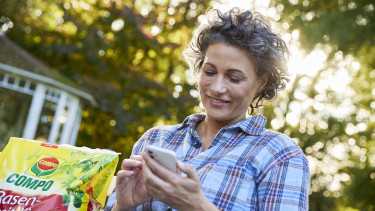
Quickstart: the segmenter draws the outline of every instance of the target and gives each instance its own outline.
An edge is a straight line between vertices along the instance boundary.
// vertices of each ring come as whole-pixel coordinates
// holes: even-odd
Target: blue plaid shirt
[[[222,128],[215,137],[210,147],[204,151],[199,137],[195,129],[196,125],[206,117],[202,114],[194,114],[187,117],[182,124],[171,126],[164,126],[153,128],[146,132],[133,147],[133,154],[138,154],[145,150],[146,145],[157,145],[175,151],[179,160],[191,164],[197,171],[200,181],[201,189],[207,198],[221,210],[285,210],[289,211],[298,210],[308,210],[308,198],[310,177],[308,163],[302,151],[290,138],[283,134],[265,129],[266,118],[259,114],[248,118],[233,125]],[[138,206],[136,210],[173,210],[155,198],[153,198],[145,204]]]

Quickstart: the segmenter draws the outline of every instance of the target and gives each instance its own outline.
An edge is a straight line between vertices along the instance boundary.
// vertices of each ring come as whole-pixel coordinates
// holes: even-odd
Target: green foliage
[[[85,108],[77,142],[77,145],[83,145],[94,148],[105,148],[114,150],[122,153],[120,160],[130,155],[132,145],[145,131],[161,121],[172,124],[180,122],[189,114],[194,112],[193,107],[198,104],[197,99],[192,97],[188,92],[195,87],[188,83],[184,73],[187,68],[182,59],[182,51],[188,44],[197,23],[197,16],[205,12],[209,2],[194,0],[177,2],[127,1],[107,1],[103,0],[83,1],[72,1],[68,0],[60,1],[24,0],[18,1],[0,0],[0,15],[2,19],[1,25],[12,22],[14,26],[6,32],[7,36],[68,77],[93,95],[98,102],[98,106],[94,108],[89,106]],[[183,86],[183,91],[179,93],[174,93],[177,85]],[[179,80],[172,80],[173,76]]]
[[[175,124],[193,112],[198,100],[190,96],[189,91],[194,88],[189,82],[185,71],[187,67],[182,60],[182,50],[187,46],[197,23],[197,17],[205,12],[210,2],[194,0],[174,1],[153,1],[139,0],[125,1],[103,0],[88,0],[84,1],[0,0],[0,25],[13,22],[15,26],[7,31],[7,36],[89,91],[99,103],[98,107],[85,107],[77,144],[95,148],[108,148],[122,153],[120,160],[129,156],[133,144],[147,129],[159,124]],[[271,7],[275,7],[281,18],[280,23],[287,22],[286,31],[299,31],[298,45],[308,53],[316,49],[322,49],[327,55],[326,65],[313,75],[298,73],[287,92],[283,92],[278,101],[262,108],[262,112],[268,119],[268,127],[273,128],[292,137],[305,152],[310,163],[311,179],[310,210],[375,210],[374,198],[375,194],[375,118],[374,114],[375,104],[374,96],[375,84],[370,82],[375,78],[375,11],[375,1],[353,0],[330,0],[324,1],[292,0],[286,1],[277,0],[269,2]],[[344,90],[339,92],[332,87],[338,82],[331,79],[342,73],[350,78]],[[183,91],[177,92],[176,86],[181,86]]]
[[[330,0],[326,1],[299,1],[295,4],[290,3],[296,1],[272,1],[273,6],[283,5],[283,9],[280,14],[283,20],[289,22],[291,26],[291,29],[297,29],[301,31],[301,44],[304,49],[311,49],[318,43],[322,44],[326,43],[345,53],[352,53],[356,55],[361,47],[365,45],[374,46],[375,42],[375,38],[373,35],[375,28],[374,1],[354,0]]]
[[[374,113],[375,106],[374,93],[375,84],[370,82],[375,76],[375,38],[373,34],[375,30],[375,15],[374,11],[375,1],[349,0],[307,1],[271,1],[272,6],[278,8],[282,22],[289,22],[289,31],[299,30],[299,44],[307,53],[315,49],[323,49],[328,56],[325,66],[314,76],[299,74],[295,79],[293,88],[279,102],[274,104],[279,112],[278,118],[294,112],[295,105],[306,105],[298,112],[299,120],[297,125],[291,125],[287,122],[279,129],[295,138],[309,159],[312,174],[311,183],[310,210],[375,210],[374,193],[375,166],[374,147],[375,118]],[[346,87],[340,92],[332,88],[336,84],[341,83],[328,78],[339,74],[346,74],[350,79]],[[319,88],[322,82],[329,83],[326,89]],[[301,93],[305,95],[301,98]]]

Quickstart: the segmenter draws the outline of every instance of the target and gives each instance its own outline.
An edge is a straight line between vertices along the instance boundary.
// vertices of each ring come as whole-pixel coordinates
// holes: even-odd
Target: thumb
[[[179,169],[186,174],[187,177],[192,179],[196,181],[199,181],[199,179],[194,167],[187,163],[184,163],[180,161],[178,161],[177,164],[178,169]]]

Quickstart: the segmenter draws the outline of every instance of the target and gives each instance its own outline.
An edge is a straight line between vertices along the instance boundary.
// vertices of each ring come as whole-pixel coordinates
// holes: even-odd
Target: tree
[[[374,151],[375,117],[374,112],[375,106],[374,95],[375,85],[369,81],[375,77],[375,44],[375,38],[373,34],[375,30],[375,24],[374,1],[349,0],[307,1],[289,0],[291,1],[272,1],[271,5],[276,11],[288,30],[299,34],[298,44],[309,53],[317,49],[324,51],[327,56],[327,62],[316,75],[298,74],[291,89],[286,96],[282,97],[280,104],[274,104],[277,112],[271,119],[281,119],[282,125],[279,130],[283,131],[296,139],[305,152],[309,159],[312,174],[310,204],[310,210],[375,210],[375,204],[373,200],[375,196],[375,162]],[[298,117],[298,124],[294,125],[284,119],[295,113]]]
[[[187,67],[182,58],[182,51],[188,44],[197,23],[197,17],[205,11],[209,3],[196,0],[170,1],[123,1],[101,0],[74,1],[68,0],[61,1],[23,0],[17,1],[0,0],[1,8],[1,25],[8,28],[6,35],[90,92],[98,102],[98,107],[87,107],[83,112],[83,117],[76,145],[83,145],[94,148],[108,148],[122,153],[120,160],[130,155],[132,145],[147,129],[159,124],[174,124],[181,121],[189,114],[193,113],[198,103],[196,96],[190,95],[190,90],[194,90],[194,86],[191,82],[192,76],[186,74]]]

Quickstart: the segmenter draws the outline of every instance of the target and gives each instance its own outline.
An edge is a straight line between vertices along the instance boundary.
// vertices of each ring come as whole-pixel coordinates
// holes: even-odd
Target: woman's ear
[[[262,75],[258,80],[258,86],[257,91],[258,93],[262,91],[266,85],[268,81],[268,75],[266,74]]]

